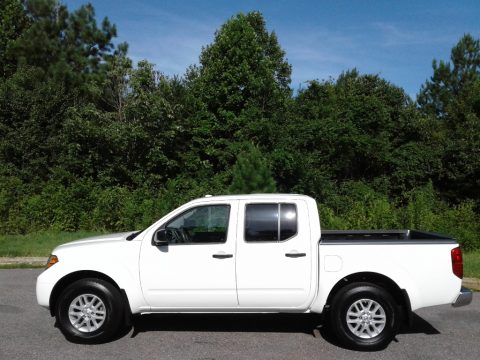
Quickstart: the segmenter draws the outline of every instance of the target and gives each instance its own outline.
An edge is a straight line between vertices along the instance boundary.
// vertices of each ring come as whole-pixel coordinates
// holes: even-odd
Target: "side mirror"
[[[166,235],[166,230],[164,229],[159,229],[154,235],[152,241],[152,245],[155,246],[167,246],[168,244],[167,238]]]

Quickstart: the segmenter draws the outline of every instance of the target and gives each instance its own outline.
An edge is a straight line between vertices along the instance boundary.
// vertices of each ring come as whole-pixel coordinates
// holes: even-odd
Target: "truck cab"
[[[196,200],[178,209],[144,234],[148,240],[143,242],[139,261],[142,287],[147,306],[154,310],[168,309],[225,311],[292,310],[305,311],[312,302],[316,288],[312,277],[317,260],[316,248],[320,237],[319,221],[311,222],[310,218],[318,219],[316,204],[311,198],[292,195],[260,195],[240,197],[210,197]]]

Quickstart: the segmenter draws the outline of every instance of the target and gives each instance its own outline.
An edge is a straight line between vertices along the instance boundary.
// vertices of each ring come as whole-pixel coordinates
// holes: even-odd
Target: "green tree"
[[[36,68],[21,68],[5,81],[0,84],[0,163],[9,168],[10,173],[19,175],[23,179],[31,183],[48,178],[49,168],[57,162],[62,151],[61,130],[65,113],[71,102],[71,96],[65,90],[64,86],[51,79],[45,79],[42,71]]]
[[[14,54],[19,66],[32,66],[42,69],[46,77],[52,78],[65,84],[66,90],[73,89],[88,92],[92,87],[91,81],[97,81],[103,74],[102,62],[115,49],[111,39],[116,36],[116,27],[109,22],[108,18],[104,18],[100,27],[97,25],[94,8],[91,4],[85,5],[70,13],[66,6],[55,0],[28,0],[25,4],[27,10],[26,14],[32,23],[12,45]]]
[[[113,111],[117,113],[117,118],[120,122],[124,120],[126,99],[128,95],[129,77],[132,71],[132,60],[127,56],[128,48],[128,43],[120,43],[117,47],[113,54],[106,56],[104,81],[101,85],[102,97],[101,95],[102,104],[102,108],[108,111]]]
[[[18,34],[9,36],[8,49],[9,69],[15,69],[0,84],[0,162],[8,168],[10,173],[16,173],[28,182],[34,183],[48,178],[51,169],[57,166],[65,166],[62,160],[73,148],[70,143],[66,143],[65,124],[69,113],[77,112],[80,107],[90,103],[97,105],[106,72],[107,61],[115,47],[111,41],[117,30],[104,18],[100,29],[97,25],[92,5],[83,6],[70,14],[65,6],[53,0],[29,0],[24,3],[24,13],[30,24]],[[13,2],[6,8],[11,10]]]
[[[421,110],[432,117],[437,117],[435,137],[442,148],[441,155],[442,167],[435,175],[435,186],[440,189],[443,196],[454,202],[459,202],[466,199],[472,199],[480,205],[480,133],[480,41],[467,34],[451,49],[451,62],[433,61],[433,76],[423,85],[418,97],[418,103]]]
[[[208,162],[215,171],[222,171],[232,165],[238,150],[238,142],[253,141],[265,148],[271,147],[272,134],[276,126],[275,115],[285,110],[285,103],[292,93],[289,87],[291,67],[285,59],[285,53],[281,48],[274,32],[268,32],[262,15],[258,11],[245,14],[241,13],[231,18],[216,32],[214,42],[202,50],[199,67],[189,73],[193,83],[192,90],[201,101],[200,110],[192,119],[194,151],[201,154],[201,163]]]
[[[266,160],[262,155],[259,149],[255,146],[249,145],[246,151],[240,153],[235,164],[232,169],[232,181],[228,192],[235,194],[264,193],[271,193],[276,191],[276,185],[271,173],[270,168]]]
[[[149,178],[158,185],[164,183],[169,179],[183,174],[190,165],[181,160],[183,155],[186,151],[188,144],[186,137],[188,127],[186,121],[189,115],[188,108],[188,96],[184,80],[176,76],[171,78],[155,70],[152,64],[142,60],[131,73],[129,80],[130,89],[125,110],[126,114],[126,121],[132,133],[128,137],[129,149],[127,149],[129,156],[128,162],[132,168],[137,168],[142,182]]]
[[[7,77],[15,71],[16,67],[16,60],[12,53],[12,47],[15,42],[29,26],[31,22],[26,13],[23,0],[0,0],[0,9],[2,9],[0,13],[0,77]]]
[[[304,192],[325,200],[334,195],[339,184],[348,181],[362,181],[370,183],[387,195],[398,195],[403,191],[428,181],[429,167],[434,165],[434,159],[429,157],[422,132],[427,127],[412,101],[404,91],[376,75],[361,75],[355,70],[344,72],[336,81],[330,80],[321,82],[311,81],[306,89],[300,91],[296,98],[287,128],[279,129],[280,134],[277,147],[274,152],[274,173],[279,176],[280,184],[287,184],[285,191]]]
[[[452,49],[451,54],[451,62],[433,60],[432,66],[433,70],[433,76],[422,86],[417,100],[419,105],[422,110],[428,113],[443,117],[447,116],[453,108],[451,106],[455,99],[471,91],[472,84],[476,83],[480,77],[480,40],[474,38],[469,34],[465,34]]]

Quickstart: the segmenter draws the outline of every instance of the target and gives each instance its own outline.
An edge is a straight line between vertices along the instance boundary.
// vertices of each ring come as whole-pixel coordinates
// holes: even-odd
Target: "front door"
[[[198,205],[183,212],[171,219],[159,228],[164,231],[168,245],[156,247],[152,245],[149,238],[143,241],[140,262],[141,280],[144,296],[152,309],[173,308],[185,310],[199,308],[212,310],[237,307],[238,303],[237,299],[235,277],[235,262],[236,256],[235,247],[236,233],[237,203],[232,201],[225,203]]]

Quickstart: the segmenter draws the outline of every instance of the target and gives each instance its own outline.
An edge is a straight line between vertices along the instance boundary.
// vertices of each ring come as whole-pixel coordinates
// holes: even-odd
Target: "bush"
[[[18,198],[19,198],[22,191],[23,184],[21,180],[16,177],[0,176],[0,233],[8,232],[9,228],[9,218],[11,209],[14,208]]]
[[[341,229],[345,230],[362,229],[413,229],[440,233],[455,237],[465,251],[471,251],[480,248],[480,216],[476,213],[474,202],[464,202],[454,207],[439,199],[430,182],[423,187],[412,190],[407,196],[407,203],[403,206],[399,205],[395,206],[386,196],[375,191],[366,184],[350,183],[342,185],[341,193],[329,202],[339,206],[335,209],[320,202],[319,209],[323,229]]]
[[[45,230],[52,230],[75,231],[89,226],[89,212],[93,207],[95,200],[94,196],[96,187],[92,181],[87,179],[79,179],[63,184],[64,179],[56,178],[42,185],[40,193],[17,193],[14,201],[8,209],[3,232],[13,234]]]
[[[0,214],[1,220],[0,231],[4,234],[22,234],[41,231],[75,231],[82,230],[105,231],[126,231],[145,228],[170,211],[188,201],[208,194],[217,195],[226,193],[227,183],[230,178],[228,173],[219,174],[207,181],[200,181],[194,178],[179,178],[167,181],[164,187],[157,189],[145,183],[142,187],[133,189],[123,186],[101,186],[87,178],[73,178],[66,173],[58,172],[52,175],[52,179],[39,187],[40,191],[25,187],[20,180],[15,178],[0,178]],[[447,234],[456,238],[466,251],[480,249],[480,217],[475,211],[475,203],[465,202],[452,206],[439,199],[431,184],[413,190],[408,194],[404,205],[395,204],[382,193],[376,191],[367,184],[359,182],[350,182],[342,184],[336,194],[331,193],[327,199],[318,199],[322,229],[391,229],[400,228],[424,230]]]
[[[433,228],[436,220],[435,212],[441,204],[434,191],[431,183],[428,183],[426,186],[412,190],[407,196],[408,198],[408,203],[403,212],[402,221],[403,228],[425,230]]]
[[[442,210],[442,214],[436,217],[432,230],[445,234],[449,234],[457,239],[465,251],[472,251],[480,248],[480,217],[474,210],[474,202],[464,202],[456,206],[448,208],[445,205]]]

